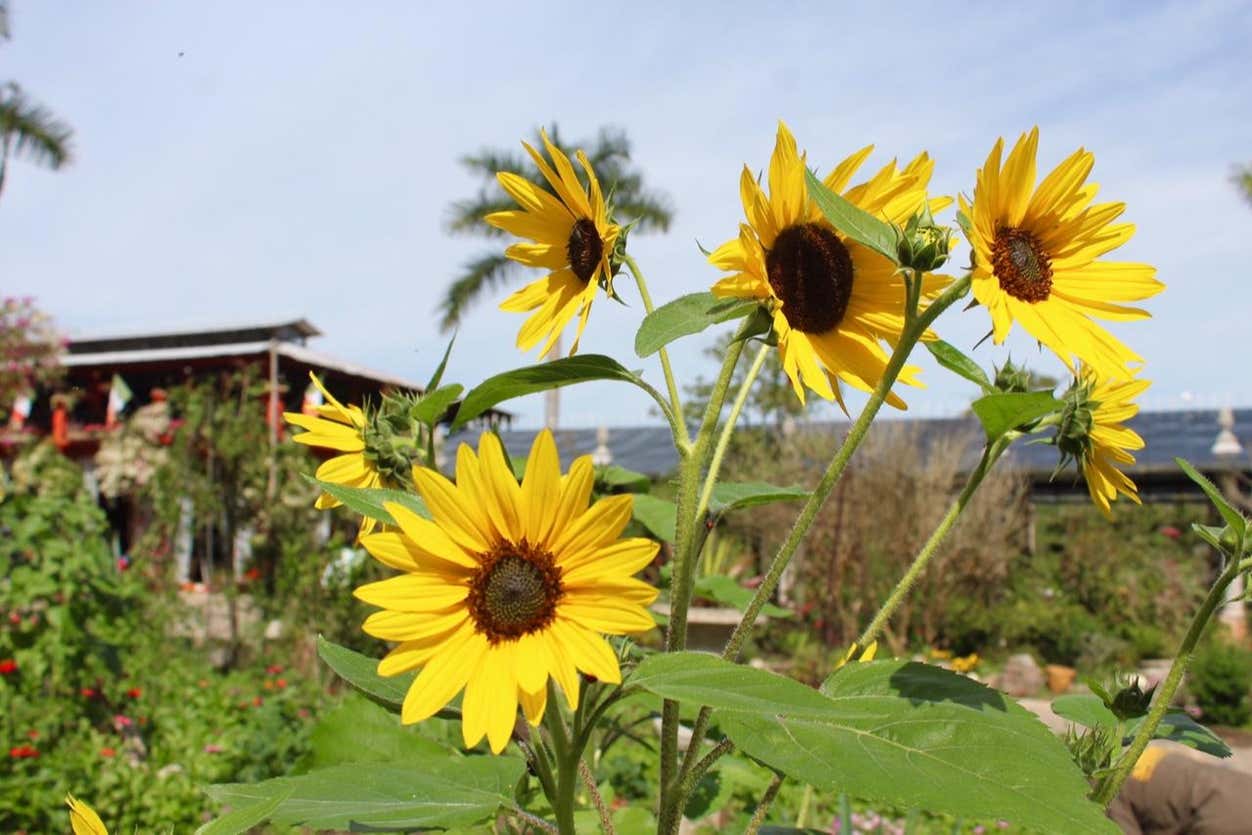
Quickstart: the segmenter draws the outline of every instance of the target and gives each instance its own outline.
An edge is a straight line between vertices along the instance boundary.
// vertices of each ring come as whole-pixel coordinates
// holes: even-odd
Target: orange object
[[[64,403],[59,403],[53,410],[51,422],[53,444],[63,452],[69,445],[69,421],[68,410]]]

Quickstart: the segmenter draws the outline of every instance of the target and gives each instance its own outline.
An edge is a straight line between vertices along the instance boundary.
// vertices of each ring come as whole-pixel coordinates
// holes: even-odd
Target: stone
[[[1026,653],[1020,653],[1012,656],[1008,659],[999,678],[999,688],[1010,695],[1015,697],[1030,696],[1043,689],[1045,681],[1043,672],[1032,656]]]

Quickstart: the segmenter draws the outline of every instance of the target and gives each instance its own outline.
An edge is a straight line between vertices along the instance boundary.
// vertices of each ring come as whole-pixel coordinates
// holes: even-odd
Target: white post
[[[190,498],[185,497],[179,500],[180,514],[173,545],[173,553],[176,569],[176,578],[180,584],[190,580],[194,522],[194,503]]]

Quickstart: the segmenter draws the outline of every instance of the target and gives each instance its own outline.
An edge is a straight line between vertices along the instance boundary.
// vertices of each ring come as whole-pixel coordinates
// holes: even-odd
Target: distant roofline
[[[160,329],[143,332],[135,331],[87,334],[71,337],[68,346],[69,353],[87,353],[105,350],[126,350],[133,346],[137,348],[147,343],[164,343],[163,347],[206,345],[251,341],[259,337],[287,341],[323,335],[321,331],[304,317],[264,322],[245,322]],[[231,339],[232,335],[245,338]]]

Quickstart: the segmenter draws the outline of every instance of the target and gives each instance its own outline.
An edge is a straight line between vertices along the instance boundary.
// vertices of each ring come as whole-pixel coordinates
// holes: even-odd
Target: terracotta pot
[[[1054,664],[1048,664],[1045,668],[1048,689],[1055,694],[1063,693],[1069,690],[1073,683],[1076,676],[1076,669],[1067,666]]]

